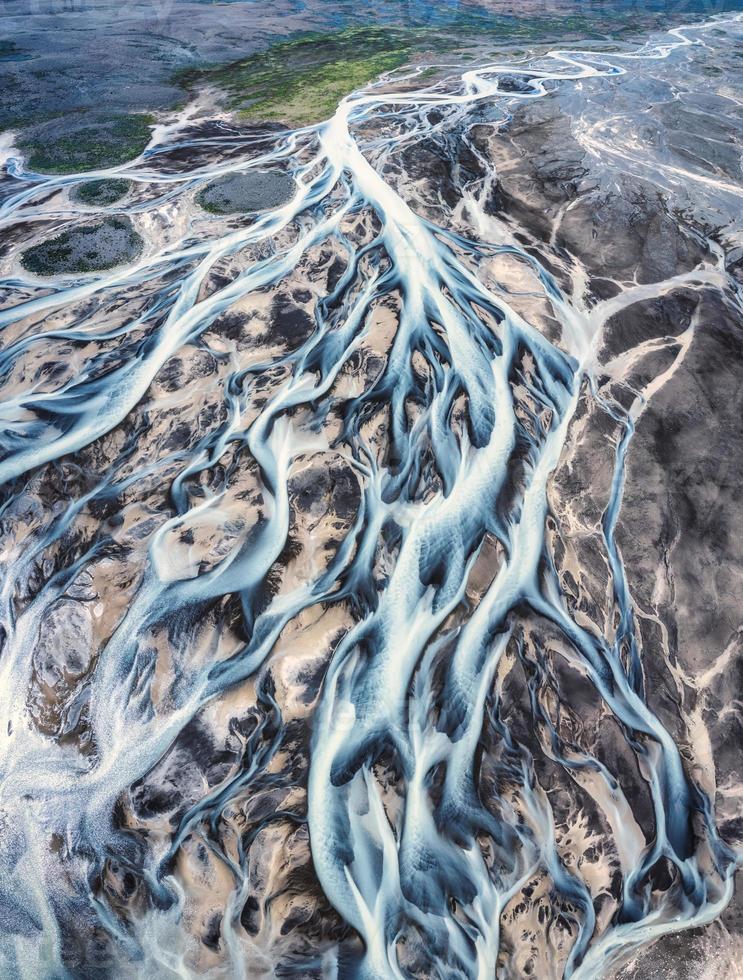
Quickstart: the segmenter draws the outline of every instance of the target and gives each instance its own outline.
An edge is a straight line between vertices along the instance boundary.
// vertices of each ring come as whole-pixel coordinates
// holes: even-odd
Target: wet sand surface
[[[296,130],[237,121],[205,99],[158,119],[145,154],[122,166],[41,178],[7,150],[1,197],[0,501],[1,771],[0,974],[35,977],[581,978],[720,980],[735,975],[743,942],[743,906],[735,884],[743,837],[740,688],[743,581],[739,533],[743,476],[743,184],[742,20],[727,16],[617,44],[499,51],[475,46],[466,64],[418,61],[344,98],[331,120]],[[28,269],[28,249],[64,236],[69,252],[57,270]],[[79,191],[91,180],[128,180],[125,197],[82,202]]]

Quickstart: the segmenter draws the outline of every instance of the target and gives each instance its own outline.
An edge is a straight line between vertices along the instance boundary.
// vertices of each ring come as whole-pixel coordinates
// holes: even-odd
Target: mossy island
[[[121,114],[110,118],[88,120],[72,126],[69,119],[52,123],[32,129],[19,141],[19,147],[26,155],[28,167],[35,172],[66,174],[121,165],[137,157],[149,143],[154,117],[144,113]]]
[[[141,252],[144,246],[143,238],[134,230],[129,218],[117,216],[92,224],[76,227],[28,249],[23,255],[21,261],[24,268],[35,275],[44,276],[102,271],[134,260]]]
[[[70,200],[92,206],[107,206],[117,202],[127,195],[131,187],[131,182],[125,179],[111,178],[86,181],[73,187],[70,193]]]
[[[196,200],[200,207],[211,213],[223,215],[237,213],[255,212],[278,207],[288,202],[294,196],[297,186],[292,177],[280,171],[265,171],[253,170],[242,174],[227,175],[206,186],[197,195]]]

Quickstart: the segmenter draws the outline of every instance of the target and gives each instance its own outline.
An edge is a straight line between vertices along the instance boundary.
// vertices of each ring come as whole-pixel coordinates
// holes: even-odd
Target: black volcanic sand
[[[97,206],[106,206],[121,200],[128,192],[131,186],[131,182],[123,179],[101,179],[99,180],[87,181],[74,187],[70,194],[71,200],[88,205]]]
[[[26,251],[22,258],[23,267],[37,275],[43,276],[105,270],[126,262],[130,262],[140,254],[144,244],[142,238],[133,228],[128,218],[116,217],[95,224],[77,227],[58,236],[36,245]]]
[[[229,175],[216,181],[200,191],[197,196],[197,202],[204,210],[217,214],[224,214],[254,212],[277,207],[289,201],[296,191],[296,182],[289,176],[278,171],[261,171],[255,170],[244,174]]]

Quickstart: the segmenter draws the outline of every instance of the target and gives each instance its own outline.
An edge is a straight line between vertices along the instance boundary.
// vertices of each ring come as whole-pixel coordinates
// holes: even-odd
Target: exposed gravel
[[[289,176],[279,171],[261,171],[255,170],[244,174],[231,175],[220,179],[204,188],[197,196],[197,201],[202,208],[213,213],[224,214],[259,211],[280,206],[292,198],[296,190],[296,182]]]

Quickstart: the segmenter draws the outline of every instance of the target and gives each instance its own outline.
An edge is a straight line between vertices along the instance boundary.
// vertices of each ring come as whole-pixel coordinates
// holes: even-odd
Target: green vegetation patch
[[[411,62],[417,52],[457,53],[459,62],[479,57],[483,43],[511,44],[520,40],[534,41],[571,34],[584,37],[597,37],[589,17],[518,17],[510,15],[473,16],[464,14],[446,28],[358,27],[331,33],[310,33],[277,43],[267,49],[230,64],[190,69],[177,75],[175,80],[188,89],[207,83],[227,93],[228,106],[244,117],[257,121],[280,121],[293,126],[317,123],[331,116],[342,98],[383,74]]]
[[[150,141],[150,127],[155,120],[149,114],[126,114],[89,124],[57,136],[29,135],[19,142],[19,147],[27,156],[27,162],[30,169],[43,173],[70,173],[120,165],[138,156]]]
[[[101,271],[132,260],[140,254],[144,244],[142,238],[133,228],[128,218],[116,217],[91,225],[73,228],[56,237],[40,243],[27,250],[22,257],[22,264],[28,271],[41,276]]]
[[[111,178],[83,182],[72,189],[70,196],[72,200],[91,206],[107,206],[120,200],[128,193],[131,186],[130,180]]]
[[[274,45],[269,49],[228,65],[189,71],[178,77],[187,88],[206,83],[217,86],[228,94],[230,106],[246,117],[258,120],[280,120],[291,125],[311,124],[330,117],[343,96],[390,70],[397,68],[409,61],[413,51],[423,45],[425,32],[371,27],[350,29],[330,34],[310,34]]]

